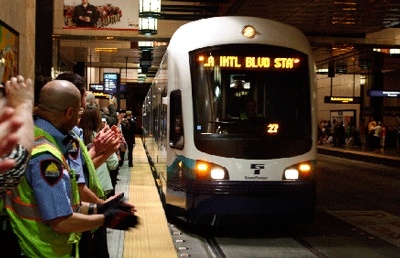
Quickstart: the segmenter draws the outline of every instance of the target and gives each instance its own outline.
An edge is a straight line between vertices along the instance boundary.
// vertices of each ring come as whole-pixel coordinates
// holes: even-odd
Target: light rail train
[[[316,200],[316,187],[315,172],[317,135],[315,69],[310,46],[306,37],[296,28],[270,20],[250,17],[216,17],[190,22],[180,27],[173,35],[143,105],[144,144],[153,165],[166,211],[168,215],[181,218],[190,223],[213,225],[242,221],[262,223],[280,219],[290,222],[308,222],[313,219]]]

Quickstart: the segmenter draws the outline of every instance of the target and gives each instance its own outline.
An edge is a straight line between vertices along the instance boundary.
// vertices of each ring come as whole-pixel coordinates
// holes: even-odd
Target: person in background
[[[77,6],[75,6],[72,18],[72,21],[76,26],[81,27],[97,27],[98,17],[99,19],[99,14],[96,6],[90,4],[88,0],[82,0],[82,4]]]
[[[335,146],[339,147],[343,147],[345,143],[346,131],[344,126],[343,121],[337,121],[336,128],[337,126],[336,133],[336,144]]]
[[[4,199],[7,191],[18,185],[24,176],[33,146],[34,140],[34,128],[33,117],[34,93],[32,80],[23,78],[23,76],[19,75],[17,77],[13,77],[4,84],[7,86],[0,85],[1,94],[0,95],[0,198],[0,240],[0,250],[7,250],[8,257],[19,257],[21,253],[17,238],[12,229],[9,218],[4,206]]]
[[[101,204],[82,202],[80,198],[74,170],[69,168],[66,158],[69,154],[75,140],[70,133],[73,127],[77,124],[80,107],[81,96],[76,86],[65,80],[53,80],[44,85],[40,92],[38,104],[35,110],[35,142],[32,151],[32,156],[25,174],[19,185],[12,191],[8,191],[5,197],[6,208],[13,230],[17,236],[23,254],[27,257],[79,257],[75,247],[79,241],[79,236],[81,232],[98,228],[104,225],[111,228],[126,230],[133,227],[139,222],[134,213],[136,211],[122,202],[123,194],[119,195]]]
[[[364,119],[360,119],[358,131],[359,133],[360,142],[359,140],[359,147],[364,148],[365,148],[366,142],[366,128],[365,121]]]
[[[382,127],[381,132],[380,145],[382,153],[384,151],[386,136],[386,126],[384,126],[383,121],[381,127]]]
[[[103,114],[106,119],[107,123],[110,127],[118,124],[118,115],[116,111],[115,104],[115,96],[114,98],[113,96],[109,98],[109,104],[108,106],[103,108],[102,110]]]
[[[252,98],[250,98],[246,100],[245,108],[245,112],[244,112],[240,114],[240,119],[242,120],[246,120],[257,119],[255,118],[260,117],[264,116],[262,114],[258,114],[257,111],[256,106],[257,108],[256,101]]]
[[[91,144],[97,133],[99,131],[105,126],[106,126],[106,122],[102,122],[101,114],[100,110],[96,107],[88,107],[83,113],[80,121],[79,126],[83,131],[83,137],[85,145]],[[106,227],[102,226],[95,231],[90,233],[89,238],[93,239],[90,245],[90,249],[85,254],[81,254],[81,257],[87,257],[106,258],[110,257],[109,254],[107,242],[107,234]],[[99,182],[107,198],[112,196],[116,193],[111,181],[110,173],[109,169],[114,169],[118,167],[118,157],[114,152],[105,162],[96,169],[98,176]]]
[[[372,149],[374,149],[375,148],[374,143],[374,137],[375,129],[374,129],[376,126],[376,122],[374,118],[374,117],[371,116],[367,126],[368,132],[367,139],[366,137],[367,143],[367,148]]]
[[[379,121],[376,126],[372,128],[373,130],[372,151],[373,150],[379,150],[380,148],[381,138],[382,126],[382,122]]]
[[[127,144],[128,150],[128,163],[129,167],[133,167],[133,150],[135,146],[135,135],[137,132],[137,126],[132,116],[132,112],[130,110],[126,111],[126,116],[121,123],[121,127],[123,135]],[[125,152],[121,152],[121,156],[122,164],[124,160]]]
[[[318,124],[317,133],[318,131],[317,138],[317,144],[319,145],[323,145],[326,135],[326,131],[325,124],[323,120],[321,120]]]
[[[83,139],[85,144],[88,145],[92,144],[93,140],[101,129],[106,126],[106,122],[102,121],[100,109],[93,107],[91,108],[87,108],[83,113],[82,117],[80,121],[79,126],[83,131]],[[113,153],[107,160],[96,169],[98,173],[99,181],[106,196],[110,197],[109,194],[114,190],[112,186],[109,169],[115,169],[118,165],[118,158],[116,153]]]
[[[114,189],[115,189],[118,180],[119,168],[123,165],[124,159],[124,154],[127,150],[128,149],[127,144],[122,132],[121,124],[125,116],[125,113],[120,112],[118,115],[118,122],[117,126],[121,133],[122,137],[121,144],[120,142],[120,147],[117,152],[117,154],[119,162],[118,168],[114,170],[111,170],[111,179]]]
[[[333,119],[332,122],[331,130],[332,140],[332,144],[333,146],[337,146],[338,141],[337,138],[338,122],[336,119]]]
[[[346,135],[346,138],[345,142],[347,146],[353,146],[356,141],[357,133],[356,134],[356,129],[352,121],[350,121],[347,126],[345,131]]]
[[[95,96],[92,92],[88,92],[86,95],[86,107],[90,106],[91,107],[98,107],[98,105],[96,101]]]

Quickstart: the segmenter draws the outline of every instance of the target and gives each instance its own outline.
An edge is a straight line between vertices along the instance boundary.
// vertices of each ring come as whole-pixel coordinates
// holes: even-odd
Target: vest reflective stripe
[[[71,188],[72,192],[71,196],[72,200],[72,208],[75,209],[80,201],[80,197],[76,177],[74,170],[69,168],[68,164],[65,158],[57,147],[57,144],[54,138],[48,133],[39,127],[35,126],[34,130],[35,134],[35,146],[32,152],[31,156],[34,157],[39,154],[48,150],[52,150],[51,154],[57,157],[63,164],[65,168],[69,171],[71,180]],[[42,145],[45,146],[42,149]],[[47,149],[48,146],[51,149]]]
[[[88,188],[94,192],[99,198],[104,198],[105,196],[104,192],[99,181],[97,172],[93,162],[87,149],[87,148],[81,138],[73,131],[72,131],[78,140],[79,142],[80,148],[82,151],[83,156],[85,160],[86,165],[88,169],[89,177],[89,183]]]
[[[70,258],[73,248],[73,244],[77,244],[80,238],[80,233],[57,233],[45,222],[40,219],[33,190],[28,183],[25,176],[20,183],[13,191],[8,191],[5,197],[6,203],[6,209],[14,231],[18,238],[23,253],[28,257],[61,257]],[[35,129],[35,145],[32,151],[32,157],[36,156],[46,152],[50,153],[63,163],[64,167],[68,170],[68,165],[64,157],[58,148],[51,143],[53,138],[47,140],[48,135],[36,135]],[[70,171],[71,179],[71,201],[73,205],[77,205],[79,201],[79,193],[73,170]],[[72,255],[77,258],[77,251]]]
[[[22,218],[34,220],[41,221],[40,214],[35,202],[32,202],[33,195],[33,191],[27,182],[26,178],[23,178],[19,186],[6,193],[8,197],[5,200],[5,204],[8,209],[11,209],[18,214]],[[44,143],[36,144],[39,142],[35,141],[35,146],[32,150],[32,157],[36,156],[42,153],[48,152],[50,153],[62,162],[66,169],[69,170],[67,163],[65,159],[61,153],[52,145],[48,143]],[[76,182],[77,181],[73,179],[74,175],[74,171],[70,171],[71,179],[71,188],[74,193],[78,191],[77,185],[75,188]],[[71,193],[72,203],[73,204],[72,208],[74,209],[79,202],[79,193],[78,195]],[[26,192],[26,188],[30,190],[29,196],[24,196],[27,198],[21,198],[20,192]],[[43,142],[40,138],[39,141]]]
[[[37,139],[43,137],[49,141],[54,145],[57,146],[57,143],[53,137],[47,132],[43,130],[43,129],[36,126],[34,128],[35,141],[37,141]]]
[[[24,202],[19,196],[19,194],[17,188],[13,188],[11,191],[7,191],[5,201],[5,205],[6,209],[11,210],[13,210],[13,212],[17,213],[19,217],[30,220],[41,221],[42,221],[40,215],[39,211],[36,204],[33,204],[29,202]],[[24,185],[20,187],[22,188],[26,188],[26,180],[23,180],[24,183],[20,182]]]

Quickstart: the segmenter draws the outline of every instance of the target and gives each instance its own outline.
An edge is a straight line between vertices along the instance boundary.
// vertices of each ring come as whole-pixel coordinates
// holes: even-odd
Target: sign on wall
[[[368,96],[373,97],[380,97],[395,98],[399,98],[400,96],[400,90],[368,90]]]
[[[4,59],[4,64],[0,65],[0,78],[3,83],[10,79],[12,77],[16,77],[18,74],[18,69],[19,47],[19,34],[13,29],[6,24],[0,20],[0,51],[2,51],[2,55]]]
[[[333,120],[339,121],[343,122],[343,125],[346,126],[351,122],[353,125],[354,127],[356,120],[356,111],[354,110],[335,110],[330,112],[330,120],[333,125]]]
[[[93,29],[116,30],[138,30],[138,24],[139,16],[138,11],[139,5],[138,0],[116,0],[112,1],[108,0],[64,0],[64,29]],[[85,8],[82,6],[82,2],[87,2],[91,5]]]
[[[324,103],[349,104],[360,104],[361,100],[361,97],[354,97],[336,96],[325,96],[324,99]]]

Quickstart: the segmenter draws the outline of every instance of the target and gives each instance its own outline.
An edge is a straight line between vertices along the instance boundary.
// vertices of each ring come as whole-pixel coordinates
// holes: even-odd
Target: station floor
[[[136,215],[139,217],[140,223],[136,228],[126,231],[107,229],[108,245],[111,258],[154,258],[177,258],[178,256],[173,241],[170,230],[161,202],[144,147],[140,138],[136,138],[136,145],[133,152],[133,168],[128,167],[128,161],[125,160],[124,165],[120,168],[116,188],[116,193],[124,192],[128,201],[134,204],[137,210]]]

